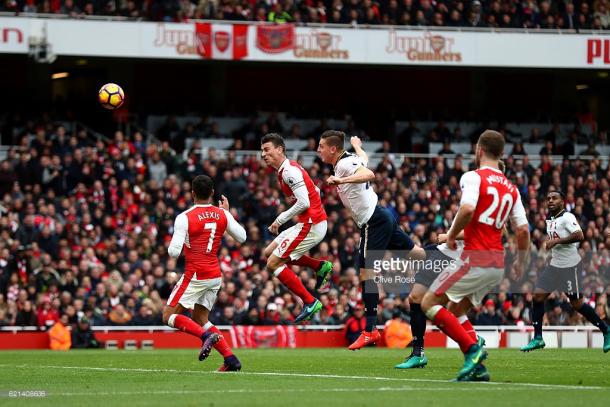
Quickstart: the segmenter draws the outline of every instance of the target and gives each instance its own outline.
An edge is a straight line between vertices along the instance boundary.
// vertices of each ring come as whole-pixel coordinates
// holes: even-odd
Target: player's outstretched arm
[[[353,136],[350,138],[350,142],[354,150],[357,155],[363,162],[365,166],[368,164],[368,157],[367,153],[363,150],[362,146],[362,142],[360,138],[357,136]]]
[[[545,246],[546,250],[551,250],[555,246],[559,244],[568,244],[573,243],[580,242],[584,241],[584,234],[581,229],[570,234],[569,236],[562,238],[553,239],[545,241]]]
[[[529,225],[524,207],[519,193],[517,199],[511,210],[510,219],[512,228],[515,232],[517,243],[518,254],[513,265],[513,269],[517,280],[520,280],[524,272],[524,267],[529,263],[530,245],[531,247],[530,240]]]
[[[181,213],[177,217],[174,224],[174,229],[172,237],[170,244],[168,248],[168,253],[171,257],[175,258],[179,257],[183,247],[188,229],[188,220],[187,216]]]
[[[473,217],[478,202],[480,183],[480,177],[475,171],[469,171],[462,176],[460,180],[460,185],[462,193],[459,210],[449,230],[446,245],[452,250],[456,250],[456,245],[455,241],[460,234]]]
[[[296,216],[307,210],[310,206],[309,194],[302,174],[300,171],[292,167],[291,166],[288,170],[283,172],[282,176],[284,183],[290,187],[294,195],[296,201],[290,208],[278,215],[278,216],[269,228],[272,233],[277,234],[280,226]]]
[[[525,224],[517,227],[516,230],[516,234],[518,254],[513,265],[513,269],[515,272],[515,276],[517,280],[520,280],[523,275],[525,266],[529,263],[530,245],[530,240],[529,225]]]
[[[463,231],[464,229],[472,219],[475,211],[475,207],[469,204],[461,205],[449,231],[447,235],[447,245],[450,249],[455,250],[456,246],[455,242],[461,233],[463,237]]]
[[[363,166],[362,166],[357,169],[355,173],[346,177],[330,176],[327,180],[328,185],[336,185],[348,183],[364,183],[372,181],[375,179],[374,173],[369,169]]]
[[[228,200],[223,194],[219,202],[219,207],[224,210],[227,220],[227,227],[226,232],[234,239],[238,242],[241,243],[245,242],[247,238],[246,232],[243,226],[236,221],[230,212],[230,206]]]
[[[437,239],[437,243],[439,244],[446,243],[448,236],[448,234],[442,233],[438,235]],[[462,231],[456,236],[455,240],[464,240],[464,231]]]
[[[226,232],[235,240],[240,243],[244,243],[246,241],[247,237],[246,231],[244,227],[236,221],[232,215],[229,211],[225,210],[227,221],[227,227]]]

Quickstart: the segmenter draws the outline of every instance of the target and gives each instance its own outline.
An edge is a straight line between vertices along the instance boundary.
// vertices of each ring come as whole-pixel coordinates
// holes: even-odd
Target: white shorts
[[[200,304],[208,310],[212,310],[217,298],[217,294],[221,286],[222,278],[199,280],[187,278],[183,275],[174,288],[166,304],[173,307],[179,304],[188,309],[194,309],[195,304]]]
[[[473,306],[478,306],[489,292],[500,283],[504,275],[504,269],[492,267],[472,267],[460,261],[456,261],[443,271],[438,276],[428,289],[438,296],[445,294],[453,302],[458,303],[464,298],[468,298]]]
[[[278,235],[273,241],[278,244],[273,253],[276,256],[284,259],[289,257],[292,260],[296,260],[303,256],[308,251],[320,243],[326,235],[327,229],[327,221],[323,221],[316,224],[306,223],[299,223],[287,229]]]

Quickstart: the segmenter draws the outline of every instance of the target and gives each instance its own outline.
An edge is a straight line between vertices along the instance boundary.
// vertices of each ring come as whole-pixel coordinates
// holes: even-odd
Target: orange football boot
[[[367,345],[375,343],[381,339],[381,335],[376,328],[373,332],[369,332],[363,331],[356,341],[349,346],[349,350],[353,351],[358,350]]]

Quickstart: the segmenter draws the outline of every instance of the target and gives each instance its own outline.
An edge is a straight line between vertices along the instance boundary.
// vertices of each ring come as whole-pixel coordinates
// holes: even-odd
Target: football
[[[98,95],[98,99],[101,105],[105,108],[110,110],[114,110],[122,106],[125,99],[125,95],[123,89],[119,85],[112,83],[107,83],[100,88]]]

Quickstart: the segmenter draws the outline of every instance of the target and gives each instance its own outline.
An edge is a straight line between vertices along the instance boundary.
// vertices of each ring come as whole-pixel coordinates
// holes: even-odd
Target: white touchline
[[[132,395],[144,395],[148,394],[161,395],[192,394],[240,394],[245,393],[249,394],[254,393],[310,393],[312,389],[228,389],[226,390],[171,390],[131,391],[101,392],[47,392],[47,397],[82,396],[109,396]],[[400,387],[358,388],[336,388],[316,389],[316,392],[389,392],[404,391],[421,390],[421,387],[405,386]],[[427,391],[448,391],[452,392],[457,391],[496,391],[499,389],[491,388],[454,388],[445,387],[441,388],[426,388]]]
[[[598,386],[584,386],[552,384],[501,382],[474,382],[455,384],[446,380],[413,378],[362,376],[323,374],[316,374],[273,372],[225,372],[171,369],[124,368],[106,367],[76,366],[50,365],[30,365],[22,364],[18,365],[0,364],[0,367],[21,368],[65,369],[74,370],[105,371],[112,372],[166,373],[187,374],[200,374],[207,375],[211,374],[230,375],[276,376],[289,377],[322,378],[380,381],[415,382],[438,383],[451,384],[453,390],[458,385],[503,386],[526,387],[545,389],[588,390],[610,390],[610,388]]]

